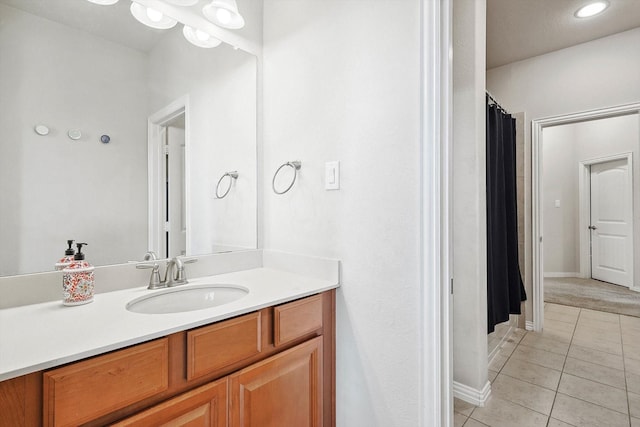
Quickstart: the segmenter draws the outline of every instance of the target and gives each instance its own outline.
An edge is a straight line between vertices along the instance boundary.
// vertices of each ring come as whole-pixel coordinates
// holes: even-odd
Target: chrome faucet
[[[160,263],[162,260],[152,258],[136,264],[136,268],[143,269],[152,269],[151,276],[149,282],[148,289],[157,289],[176,286],[186,284],[188,283],[185,272],[184,264],[197,262],[197,258],[185,258],[176,257],[166,260],[166,265],[164,279],[160,280]]]

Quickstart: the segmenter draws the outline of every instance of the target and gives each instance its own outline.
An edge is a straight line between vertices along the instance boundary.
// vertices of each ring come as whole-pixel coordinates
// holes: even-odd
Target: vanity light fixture
[[[203,13],[205,17],[215,24],[228,29],[239,29],[245,26],[244,18],[239,13],[236,0],[213,0],[211,3],[203,7]]]
[[[87,0],[95,4],[102,5],[112,5],[118,2],[118,0]]]
[[[204,31],[184,24],[183,31],[183,35],[188,41],[196,46],[203,48],[211,48],[219,46],[222,42]]]
[[[599,14],[609,7],[609,0],[600,0],[598,1],[592,2],[579,8],[575,13],[574,16],[578,18],[586,18],[594,16]]]
[[[195,5],[200,0],[166,0],[167,2],[177,6],[180,6],[187,7]]]
[[[134,1],[132,1],[130,9],[131,13],[139,22],[152,28],[161,29],[168,29],[173,27],[177,24],[177,20],[174,19],[165,15],[161,12],[155,9],[148,7],[146,7]]]

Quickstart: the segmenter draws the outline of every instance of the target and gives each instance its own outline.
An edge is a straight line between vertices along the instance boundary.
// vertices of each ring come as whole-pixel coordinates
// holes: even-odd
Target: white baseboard
[[[535,330],[534,329],[534,325],[533,321],[527,321],[526,320],[525,325],[526,330],[531,331]]]
[[[544,275],[545,278],[560,278],[577,277],[581,277],[580,273],[578,272],[545,272]]]
[[[488,380],[483,388],[484,389],[479,390],[460,383],[453,381],[453,393],[454,397],[458,398],[468,403],[478,406],[483,407],[488,399],[491,393],[491,386]]]

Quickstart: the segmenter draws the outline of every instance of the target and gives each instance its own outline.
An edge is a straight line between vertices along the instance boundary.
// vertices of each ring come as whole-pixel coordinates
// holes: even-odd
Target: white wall
[[[637,76],[640,69],[640,28],[628,31],[558,51],[492,69],[487,70],[487,88],[507,110],[514,112],[524,111],[528,120],[525,124],[526,136],[525,146],[531,146],[531,120],[619,105],[632,103],[640,101],[640,80]],[[531,288],[526,288],[528,299],[526,303],[527,320],[531,322],[533,313],[532,300],[533,292]],[[636,257],[635,271],[640,271],[640,257]],[[525,160],[528,165],[532,162],[530,151]],[[527,170],[527,182],[531,180],[530,170]],[[529,200],[526,205],[531,206]]]
[[[256,57],[225,44],[211,49],[202,49],[189,44],[179,32],[172,32],[163,37],[149,55],[149,84],[151,92],[151,112],[157,111],[184,95],[189,95],[189,104],[187,161],[188,189],[187,213],[189,217],[188,230],[189,235],[187,255],[207,254],[218,251],[222,247],[226,249],[255,248],[257,244],[257,159],[256,144],[257,124],[256,120],[257,68]],[[238,171],[238,177],[225,199],[215,198],[215,187],[221,176],[227,171]]]
[[[0,242],[0,275],[52,270],[57,259],[63,256],[67,238],[88,242],[87,260],[99,265],[139,258],[146,250],[147,232],[146,167],[146,137],[146,56],[136,51],[0,4],[1,25],[0,30],[0,165]],[[39,136],[33,131],[35,124],[45,124],[52,130],[48,136]],[[66,132],[77,127],[84,134],[79,141],[69,140]],[[111,136],[110,144],[102,144],[99,139],[103,133]]]
[[[264,6],[264,149],[265,248],[342,259],[342,277],[337,302],[337,426],[342,427],[419,426],[420,402],[420,327],[419,320],[420,258],[420,4],[418,0],[403,1],[401,8],[395,0],[362,1],[358,0],[268,0]],[[278,197],[271,190],[271,176],[279,165],[290,160],[302,160],[299,179],[289,193]],[[341,161],[341,190],[324,191],[324,162],[333,160]]]
[[[485,110],[484,101],[485,79],[485,49],[486,31],[485,27],[486,5],[484,0],[455,0],[453,4],[453,88],[454,127],[453,135],[453,258],[454,297],[453,312],[453,359],[454,393],[469,400],[487,398],[481,394],[488,392],[487,347],[487,307],[486,228],[485,149]],[[468,392],[467,397],[460,394],[464,389]]]
[[[579,175],[578,168],[579,162],[627,152],[633,153],[633,158],[637,160],[640,147],[640,120],[638,114],[629,115],[551,127],[543,129],[543,206],[544,226],[543,233],[545,237],[544,268],[545,274],[559,273],[564,274],[580,272],[579,253]],[[634,162],[633,172],[634,180],[634,189],[635,220],[638,225],[638,200],[640,196],[640,165]],[[640,232],[640,227],[635,227],[636,243]],[[560,200],[560,208],[555,208],[555,200]]]

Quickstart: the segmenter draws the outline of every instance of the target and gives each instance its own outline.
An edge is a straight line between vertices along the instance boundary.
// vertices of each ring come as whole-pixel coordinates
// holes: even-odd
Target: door
[[[632,209],[632,196],[629,165],[627,159],[621,159],[591,165],[590,178],[591,198],[590,196],[591,222],[589,227],[591,231],[591,272],[592,278],[619,285],[631,287],[633,274],[632,270],[633,260],[632,221],[631,215]]]
[[[230,376],[230,427],[321,427],[323,418],[322,403],[322,337],[317,337]]]
[[[166,188],[167,192],[166,227],[167,238],[166,245],[168,249],[166,256],[168,258],[186,254],[186,230],[185,175],[185,128],[171,125],[167,127],[167,148],[165,152],[166,164]]]
[[[227,378],[224,379],[205,385],[152,407],[145,411],[124,420],[114,425],[114,427],[146,427],[150,426],[167,427],[227,427]]]

